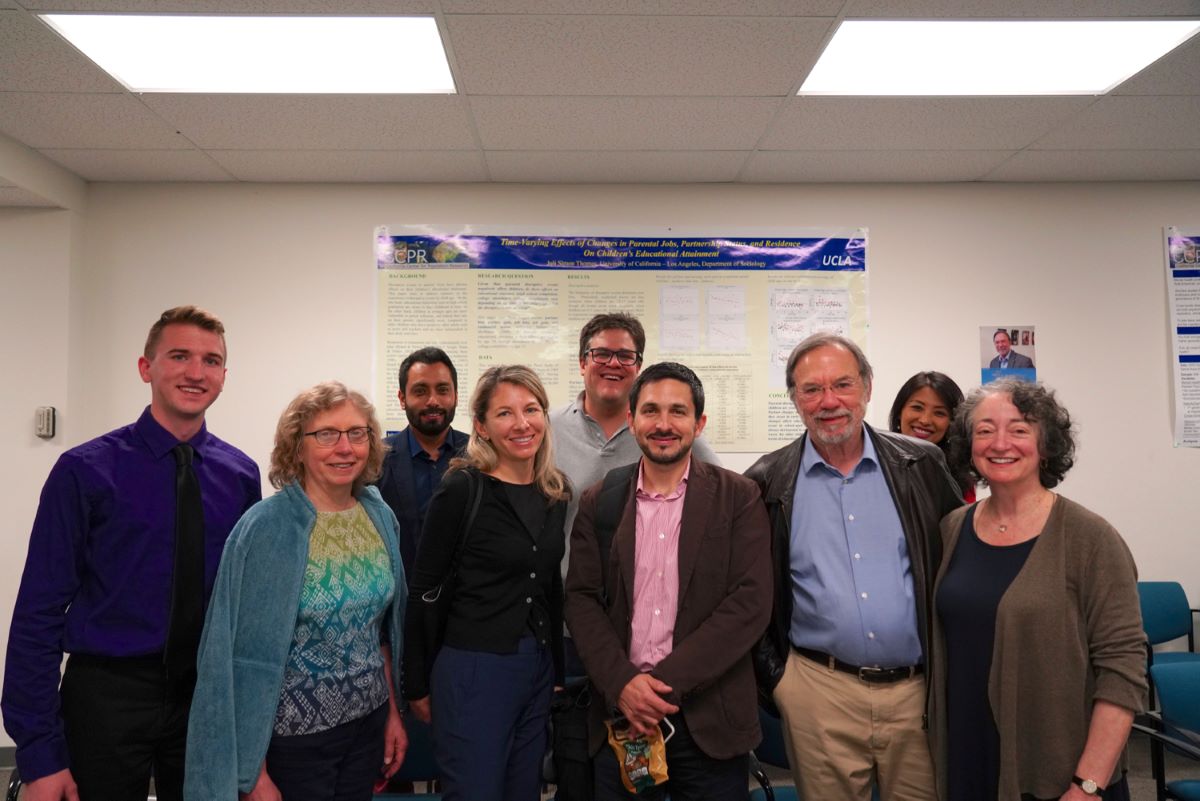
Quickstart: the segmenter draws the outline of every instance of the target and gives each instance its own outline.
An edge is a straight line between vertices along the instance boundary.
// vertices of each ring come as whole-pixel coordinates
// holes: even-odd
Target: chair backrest
[[[1177,582],[1137,582],[1144,631],[1151,646],[1188,636],[1192,627],[1192,617],[1187,598],[1182,586]]]
[[[1186,729],[1193,733],[1200,733],[1200,662],[1178,662],[1152,665],[1150,670],[1153,681],[1158,693],[1164,722],[1173,727]]]
[[[405,722],[408,744],[403,763],[394,780],[402,782],[426,782],[440,779],[440,772],[435,758],[431,726],[416,719],[410,715],[405,715]]]
[[[767,712],[760,707],[758,711],[763,738],[759,746],[754,749],[754,753],[760,761],[773,767],[790,768],[787,750],[783,737],[781,720]]]

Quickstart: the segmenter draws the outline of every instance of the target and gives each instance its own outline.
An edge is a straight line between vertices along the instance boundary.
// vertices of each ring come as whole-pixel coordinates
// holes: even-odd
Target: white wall
[[[486,224],[529,234],[571,228],[673,227],[676,234],[780,233],[800,227],[869,227],[870,355],[878,377],[869,419],[882,425],[896,388],[916,370],[942,369],[966,388],[978,383],[978,326],[1013,321],[1037,326],[1038,376],[1054,387],[1080,424],[1079,460],[1060,490],[1111,520],[1127,538],[1145,578],[1182,580],[1193,601],[1200,601],[1200,548],[1196,548],[1200,451],[1172,448],[1169,424],[1170,362],[1162,248],[1162,225],[1200,226],[1200,193],[1194,184],[1159,184],[739,186],[628,187],[412,186],[93,185],[80,241],[82,269],[74,285],[80,308],[72,312],[58,295],[41,301],[28,284],[13,307],[53,339],[55,387],[78,380],[81,401],[72,409],[71,444],[133,419],[149,398],[134,365],[148,325],[164,307],[192,301],[214,310],[227,324],[231,366],[224,395],[210,411],[210,427],[265,465],[277,415],[298,389],[333,376],[368,391],[371,385],[373,307],[372,228],[380,223]],[[16,574],[49,450],[22,427],[7,488],[17,487],[12,528],[3,546],[5,579]],[[26,354],[27,329],[6,316],[0,327],[15,354],[4,361],[21,383],[42,368],[39,345]],[[27,247],[53,249],[54,232],[32,215],[0,217],[0,243],[29,240]],[[41,399],[24,390],[16,401],[2,395],[5,431],[13,419],[28,420]],[[69,354],[70,376],[62,377],[62,322],[73,315],[83,323]],[[6,580],[0,615],[7,625],[12,591]],[[732,454],[725,462],[740,470],[750,458]],[[709,414],[740,414],[746,410],[712,409]]]
[[[87,435],[73,412],[78,408],[72,401],[70,374],[70,338],[73,327],[71,285],[75,236],[79,229],[78,215],[71,211],[35,209],[0,209],[0,351],[4,376],[0,393],[0,439],[9,457],[0,461],[0,485],[8,524],[0,541],[0,640],[7,643],[11,613],[24,563],[28,535],[43,481],[67,443]],[[50,440],[39,439],[34,433],[34,412],[37,406],[54,406],[58,411],[58,436]],[[0,742],[10,744],[5,736]]]

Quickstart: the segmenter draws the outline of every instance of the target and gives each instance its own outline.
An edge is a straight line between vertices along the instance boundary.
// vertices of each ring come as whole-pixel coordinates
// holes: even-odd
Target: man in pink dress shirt
[[[674,799],[745,799],[748,794],[748,752],[760,741],[754,676],[749,651],[769,622],[771,595],[768,519],[755,484],[732,472],[691,458],[691,447],[705,425],[703,387],[693,371],[677,363],[660,363],[644,369],[631,388],[629,426],[644,456],[633,469],[620,467],[624,509],[611,537],[610,551],[602,556],[596,513],[604,482],[583,493],[573,531],[566,591],[566,616],[594,689],[589,740],[594,759],[596,800],[670,796]],[[624,789],[612,749],[607,746],[603,721],[620,713],[635,731],[650,732],[667,717],[676,732],[666,744],[669,780],[651,793],[633,796]]]

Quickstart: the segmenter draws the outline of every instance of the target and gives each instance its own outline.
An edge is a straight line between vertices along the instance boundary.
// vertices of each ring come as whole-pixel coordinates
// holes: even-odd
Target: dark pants
[[[381,777],[385,747],[384,734],[389,708],[386,703],[373,712],[363,717],[321,732],[292,736],[272,736],[266,758],[267,773],[280,791],[283,801],[371,801],[374,782]]]
[[[432,719],[436,758],[442,774],[443,797],[448,801],[537,801],[540,796],[540,770],[545,748],[554,669],[549,649],[540,647],[531,636],[520,639],[517,654],[498,654],[442,647],[435,661],[431,677]]]
[[[82,801],[146,801],[152,774],[159,801],[181,801],[185,748],[192,684],[180,686],[168,681],[161,656],[126,658],[100,657],[76,654],[69,657],[61,684],[62,714],[72,773]]]
[[[749,795],[749,759],[747,754],[728,759],[715,759],[707,755],[695,744],[681,713],[669,717],[676,731],[666,745],[668,781],[654,788],[645,790],[636,795],[629,792],[623,784],[618,763],[612,748],[606,741],[595,758],[595,801],[611,801],[631,799],[665,799],[668,792],[672,801],[744,801]]]

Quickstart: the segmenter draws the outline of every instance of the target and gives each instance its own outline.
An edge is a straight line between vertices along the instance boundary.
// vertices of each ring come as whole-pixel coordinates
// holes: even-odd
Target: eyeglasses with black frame
[[[609,364],[615,358],[620,366],[634,366],[640,362],[643,354],[638,351],[624,349],[615,351],[610,349],[597,347],[584,351],[596,364]]]
[[[331,428],[325,428],[310,432],[305,432],[302,436],[313,437],[317,445],[324,447],[331,447],[337,444],[343,434],[347,437],[348,442],[355,445],[360,445],[369,441],[372,431],[369,426],[359,426],[343,430]]]

